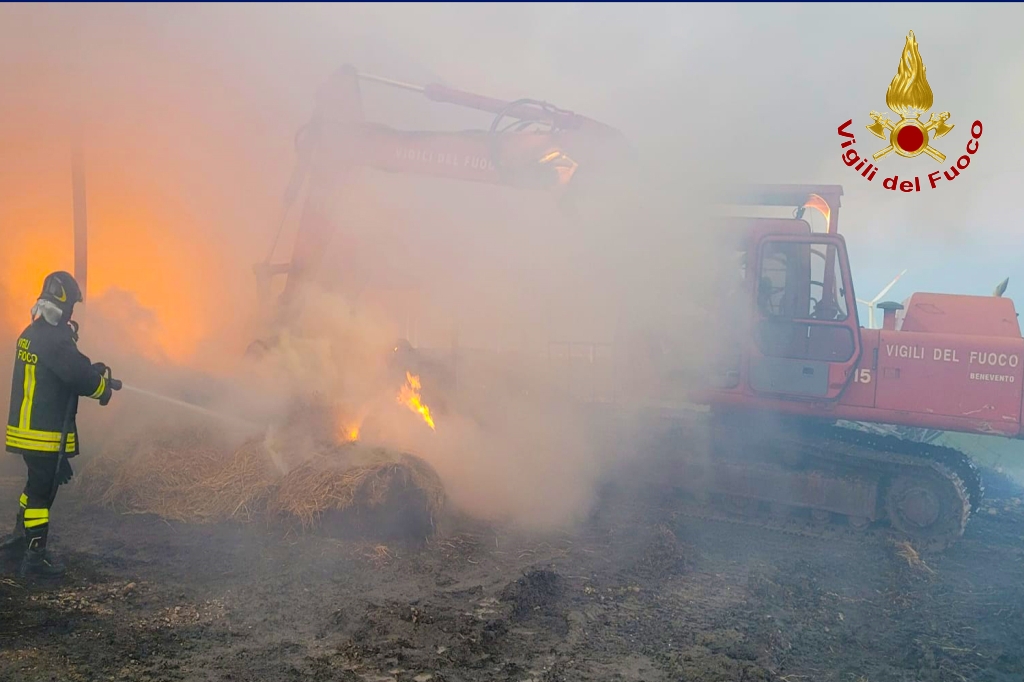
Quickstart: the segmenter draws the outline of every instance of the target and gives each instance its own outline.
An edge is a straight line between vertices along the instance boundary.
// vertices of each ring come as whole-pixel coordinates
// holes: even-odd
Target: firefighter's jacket
[[[41,316],[27,327],[18,339],[12,382],[9,418],[6,433],[6,450],[16,454],[56,454],[59,450],[63,425],[69,402],[74,400],[66,445],[66,456],[71,457],[79,454],[79,442],[75,420],[78,396],[86,396],[96,399],[101,398],[107,390],[105,377],[77,347],[74,331],[69,324],[50,325]]]

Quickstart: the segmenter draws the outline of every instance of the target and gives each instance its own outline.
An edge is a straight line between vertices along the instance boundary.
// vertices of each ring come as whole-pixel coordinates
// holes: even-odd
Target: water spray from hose
[[[138,394],[183,408],[202,413],[210,417],[223,421],[233,422],[239,425],[256,428],[261,430],[265,427],[254,422],[216,412],[197,405],[126,384],[122,384],[122,388]]]
[[[214,411],[188,402],[122,383],[122,388],[147,397],[182,408],[201,413],[220,421],[233,423],[251,429],[264,432],[264,443],[267,452],[273,464],[281,474],[286,473],[288,468],[278,452],[272,447],[271,438],[273,428],[253,422]]]

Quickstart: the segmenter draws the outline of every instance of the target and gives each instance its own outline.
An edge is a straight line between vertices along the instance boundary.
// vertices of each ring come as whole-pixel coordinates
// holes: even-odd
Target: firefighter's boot
[[[65,565],[53,556],[46,549],[30,548],[26,550],[18,575],[22,578],[32,577],[55,578],[63,576],[66,571]]]
[[[46,548],[48,531],[48,522],[38,526],[32,526],[32,509],[26,511],[26,528],[25,532],[27,544],[26,550],[21,563],[19,574],[20,578],[35,577],[54,578],[62,576],[66,570],[65,566],[48,552]]]

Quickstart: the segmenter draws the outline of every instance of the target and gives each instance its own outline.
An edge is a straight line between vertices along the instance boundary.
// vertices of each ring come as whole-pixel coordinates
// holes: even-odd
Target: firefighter
[[[109,379],[109,369],[100,363],[94,363],[77,349],[78,325],[71,320],[74,305],[83,300],[81,290],[73,277],[65,272],[54,272],[45,278],[41,295],[32,309],[32,322],[18,338],[12,384],[9,418],[6,433],[6,449],[11,453],[22,456],[27,466],[27,482],[22,494],[14,532],[0,543],[0,550],[24,552],[20,569],[21,576],[58,577],[66,568],[46,551],[50,509],[57,486],[68,482],[74,474],[68,460],[79,453],[79,442],[75,420],[79,395],[95,399],[102,405],[108,404],[113,390],[120,388],[120,383]],[[58,457],[63,431],[67,429],[65,457]]]

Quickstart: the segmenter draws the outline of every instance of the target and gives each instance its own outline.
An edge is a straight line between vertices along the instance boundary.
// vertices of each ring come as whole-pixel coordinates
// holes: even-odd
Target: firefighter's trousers
[[[41,550],[46,547],[49,524],[50,498],[56,473],[57,458],[53,455],[22,455],[28,470],[27,482],[20,499],[27,547]]]

